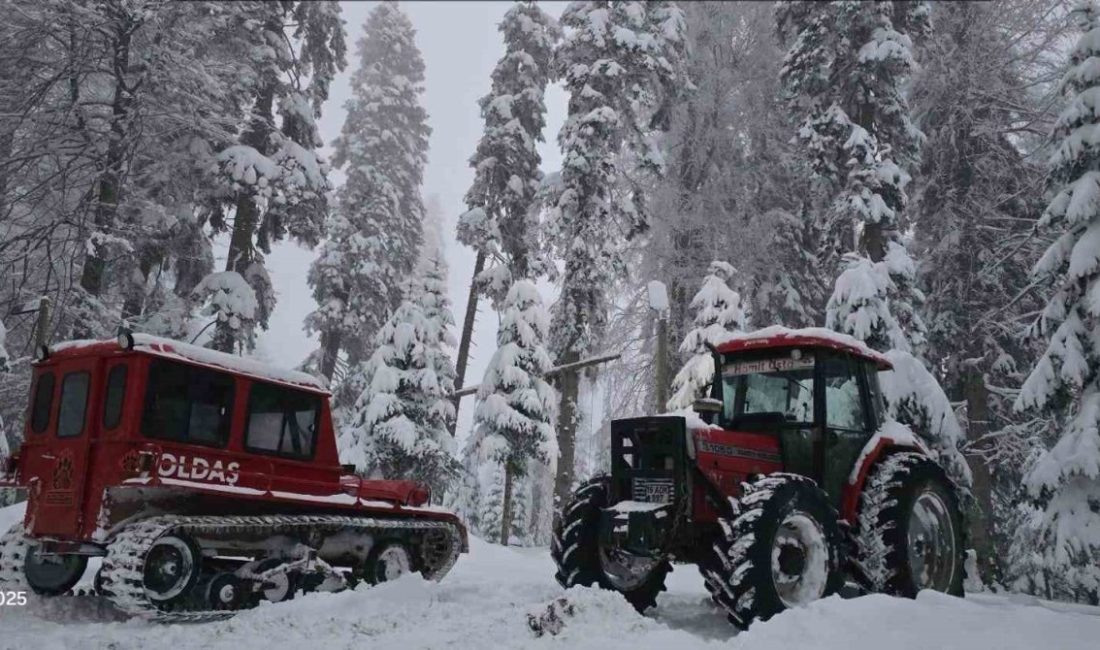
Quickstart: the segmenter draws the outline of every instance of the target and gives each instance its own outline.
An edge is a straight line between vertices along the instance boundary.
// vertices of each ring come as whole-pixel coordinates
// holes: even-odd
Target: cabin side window
[[[127,381],[127,366],[120,364],[113,367],[108,374],[106,391],[104,399],[103,426],[104,430],[112,430],[118,427],[122,419],[123,405]]]
[[[252,382],[250,393],[245,446],[251,451],[300,459],[313,458],[320,411],[320,398],[314,394],[262,382]]]
[[[49,424],[50,415],[55,384],[55,376],[51,371],[38,375],[32,400],[30,418],[31,430],[35,433],[41,433],[45,431]]]
[[[57,437],[62,438],[76,437],[83,434],[87,412],[87,403],[91,377],[89,372],[71,372],[64,376],[62,382],[57,431]]]
[[[235,383],[232,376],[198,367],[159,359],[151,361],[142,425],[143,436],[189,444],[224,447],[229,439]]]

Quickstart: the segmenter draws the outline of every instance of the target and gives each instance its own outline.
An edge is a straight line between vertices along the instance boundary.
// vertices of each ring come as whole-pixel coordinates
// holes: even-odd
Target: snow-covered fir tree
[[[470,163],[475,171],[475,178],[465,197],[468,210],[459,218],[457,239],[477,252],[457,359],[458,385],[463,385],[480,294],[486,294],[499,306],[514,280],[534,278],[554,270],[544,252],[535,199],[541,185],[540,157],[536,145],[544,140],[545,114],[545,88],[554,75],[552,51],[561,34],[556,22],[532,1],[515,3],[507,12],[498,27],[504,39],[505,53],[492,71],[490,92],[478,101],[485,130]]]
[[[259,307],[255,291],[241,275],[232,271],[212,273],[202,279],[192,292],[192,299],[202,306],[201,315],[209,317],[213,317],[214,321],[232,333],[245,332],[244,337],[254,327]]]
[[[555,21],[532,1],[523,1],[510,8],[499,25],[505,44],[505,54],[493,69],[491,90],[478,102],[485,125],[483,135],[470,162],[476,178],[464,198],[469,209],[459,220],[458,240],[475,249],[488,266],[475,280],[483,291],[498,303],[503,300],[514,280],[542,275],[550,268],[541,252],[536,217],[531,208],[542,179],[537,144],[542,141],[545,124],[545,90],[553,75],[553,49],[561,33]]]
[[[892,302],[889,297],[898,290],[894,280],[904,274],[907,278],[914,278],[916,270],[912,259],[901,245],[891,241],[886,258],[877,262],[861,255],[849,253],[844,256],[846,267],[837,279],[826,309],[826,326],[866,342],[874,349],[883,350],[897,349],[909,352],[912,348],[905,330],[892,311]]]
[[[819,221],[809,214],[810,201],[803,201],[797,213],[779,209],[772,210],[768,215],[772,233],[763,249],[767,255],[752,278],[751,308],[757,323],[779,324],[791,327],[810,327],[821,322],[820,315],[824,313],[829,290],[824,281],[823,263],[829,252],[821,250],[826,239]]]
[[[778,27],[791,44],[780,73],[792,107],[803,120],[797,134],[810,156],[815,177],[829,188],[832,231],[842,235],[837,244],[842,250],[852,250],[858,236],[858,251],[870,264],[850,260],[836,286],[828,308],[830,321],[842,332],[859,336],[856,329],[881,320],[886,329],[894,322],[907,341],[906,348],[923,343],[924,328],[916,309],[924,297],[914,288],[915,267],[902,243],[902,212],[907,202],[905,188],[911,178],[905,169],[915,162],[923,136],[911,120],[903,86],[914,65],[913,38],[923,37],[929,29],[929,4],[922,2],[827,3],[783,2],[777,8]],[[890,283],[874,277],[884,271],[890,275]],[[872,266],[888,260],[884,267]]]
[[[916,222],[914,250],[919,260],[918,280],[928,297],[920,312],[928,328],[928,341],[923,350],[929,369],[939,378],[952,402],[964,404],[967,458],[974,475],[975,510],[966,518],[982,577],[989,584],[1012,578],[1016,556],[1009,548],[1016,522],[1028,521],[1017,508],[1019,487],[1030,457],[1056,429],[1052,418],[1035,415],[1021,417],[1011,409],[1018,387],[1041,350],[1032,342],[1022,340],[1015,323],[1042,309],[1043,292],[1030,290],[1029,269],[1049,242],[1046,235],[1036,236],[1033,225],[1042,213],[1043,151],[1049,140],[1037,134],[1021,137],[1015,129],[1023,121],[1041,123],[1057,116],[1048,112],[1049,96],[1032,91],[1037,77],[1049,74],[1024,63],[1045,50],[1041,44],[1053,18],[1059,32],[1064,31],[1064,17],[1043,18],[1050,6],[1038,3],[937,2],[932,5],[933,35],[922,50],[920,67],[914,75],[910,95],[916,123],[926,135],[918,174],[914,174],[911,213]]]
[[[543,376],[553,366],[546,349],[549,315],[533,282],[520,279],[511,286],[504,300],[497,340],[497,347],[480,385],[468,453],[485,462],[502,465],[504,475],[500,523],[502,530],[511,529],[517,501],[516,486],[522,485],[530,461],[546,463],[556,459],[557,447],[553,427],[557,395]]]
[[[616,275],[622,272],[621,243],[646,229],[648,218],[640,185],[649,174],[661,174],[663,159],[653,134],[667,126],[666,103],[670,102],[681,79],[684,21],[682,11],[672,2],[611,2],[594,0],[569,4],[560,18],[566,33],[555,59],[569,97],[567,118],[557,138],[563,154],[561,185],[552,221],[565,263],[560,297],[554,314],[552,348],[558,363],[576,362],[591,350],[604,332],[610,305],[608,292]],[[561,402],[558,432],[560,454],[555,483],[555,496],[563,502],[572,488],[578,373],[564,373],[561,378]],[[628,191],[613,199],[613,190],[621,188],[626,171],[631,171],[633,192]]]
[[[660,138],[666,172],[646,189],[650,218],[648,235],[628,244],[626,258],[630,271],[613,303],[610,326],[621,359],[600,368],[605,406],[613,417],[630,417],[664,409],[657,401],[655,376],[657,314],[646,301],[648,281],[659,280],[666,285],[669,302],[667,325],[670,341],[681,342],[694,325],[690,303],[713,259],[734,259],[745,280],[744,297],[757,324],[820,325],[833,279],[818,244],[821,229],[816,211],[809,208],[817,190],[802,183],[809,172],[798,144],[790,140],[794,124],[780,97],[779,70],[783,50],[774,35],[774,13],[771,3],[700,1],[681,4],[686,20],[686,71],[693,87],[670,106],[669,132]],[[678,368],[682,361],[674,344],[668,350],[669,367]]]
[[[1056,444],[1039,458],[1026,477],[1025,486],[1043,513],[1037,527],[1043,570],[1057,576],[1068,593],[1060,595],[1095,604],[1100,603],[1100,381],[1100,167],[1100,153],[1093,144],[1100,140],[1100,65],[1100,13],[1092,1],[1077,4],[1073,13],[1084,32],[1070,52],[1069,64],[1061,85],[1068,100],[1054,127],[1060,143],[1050,162],[1050,184],[1056,193],[1039,222],[1039,227],[1053,231],[1058,237],[1033,268],[1033,278],[1052,287],[1054,291],[1032,330],[1049,344],[1023,385],[1017,401],[1017,409],[1042,408],[1064,412],[1068,421]]]
[[[891,414],[909,426],[931,446],[956,481],[968,487],[972,475],[957,448],[964,442],[956,417],[942,388],[917,357],[925,340],[926,329],[918,311],[925,298],[916,286],[917,268],[902,235],[910,174],[905,170],[915,165],[924,137],[912,120],[904,86],[915,65],[913,39],[925,38],[930,31],[930,6],[925,2],[824,3],[784,2],[777,7],[778,27],[791,43],[780,72],[792,107],[803,119],[797,134],[809,154],[815,177],[830,198],[831,231],[842,234],[835,246],[848,252],[826,308],[826,326],[864,341],[879,351],[895,351],[899,357],[894,373],[885,373],[884,381],[920,378],[921,390],[905,384],[889,394]]]
[[[724,341],[730,334],[748,331],[748,319],[743,301],[739,293],[729,287],[728,283],[735,278],[737,273],[733,266],[724,261],[713,261],[700,289],[693,298],[690,307],[695,310],[694,327],[686,336],[680,346],[680,352],[687,359],[673,380],[672,395],[667,406],[668,410],[689,409],[696,399],[707,395],[714,376],[714,357],[707,344],[716,345]]]
[[[352,371],[362,376],[355,384],[364,386],[338,439],[342,457],[367,475],[394,479],[401,478],[419,480],[431,486],[436,494],[442,495],[459,470],[449,429],[454,414],[453,395],[454,367],[447,351],[454,343],[450,330],[454,322],[446,296],[446,283],[442,263],[438,261],[425,270],[423,277],[417,276],[403,284],[406,297],[377,334],[373,356]]]
[[[498,543],[504,543],[501,537],[503,521],[503,509],[505,486],[505,476],[504,467],[497,465],[487,465],[483,473],[487,475],[483,480],[487,486],[484,494],[479,502],[478,519],[479,527],[476,531],[487,541]]]
[[[256,324],[265,329],[276,300],[264,260],[273,242],[289,237],[311,246],[318,243],[323,232],[329,185],[326,163],[316,151],[323,145],[315,121],[328,94],[333,75],[344,66],[345,44],[338,3],[297,1],[293,2],[236,4],[241,53],[251,68],[240,84],[252,102],[238,141],[218,152],[210,180],[218,190],[212,200],[210,220],[216,230],[230,233],[226,270],[238,273],[254,290],[257,300]],[[223,322],[219,324],[210,345],[225,352],[254,344]]]
[[[359,66],[351,79],[353,97],[346,103],[347,116],[335,145],[334,165],[346,168],[346,183],[337,191],[336,208],[329,222],[328,239],[308,275],[319,308],[307,317],[307,328],[321,334],[320,373],[331,379],[340,353],[345,351],[350,368],[364,359],[377,332],[402,299],[400,284],[413,271],[422,239],[424,210],[420,191],[430,132],[422,102],[424,65],[411,23],[395,2],[386,1],[373,8],[363,27],[364,35],[358,42]]]
[[[256,102],[261,68],[284,89],[314,100],[311,110],[319,109],[328,78],[342,56],[342,37],[335,3],[137,3],[114,1],[95,3],[23,2],[4,24],[4,71],[0,75],[0,195],[0,209],[11,228],[4,235],[48,251],[32,260],[18,289],[32,295],[53,294],[56,320],[50,327],[62,336],[101,336],[113,333],[121,322],[139,330],[184,335],[193,312],[190,292],[213,267],[209,233],[236,225],[233,169],[223,168],[235,154]],[[269,209],[264,241],[276,240],[287,227],[297,237],[296,220]],[[70,258],[71,272],[38,274],[40,263],[56,264],[61,257]],[[296,177],[296,163],[275,153],[267,162]],[[268,117],[283,116],[285,132],[300,131],[297,118],[273,109]],[[293,192],[280,194],[289,206],[297,201]],[[271,149],[291,155],[297,145]],[[258,28],[270,17],[270,30]],[[253,171],[241,170],[243,182]]]

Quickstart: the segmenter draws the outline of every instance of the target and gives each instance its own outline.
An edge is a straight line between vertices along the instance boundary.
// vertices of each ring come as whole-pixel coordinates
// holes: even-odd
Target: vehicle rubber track
[[[137,522],[118,532],[109,544],[102,571],[102,593],[121,611],[129,615],[162,622],[183,622],[206,621],[230,618],[236,611],[212,610],[162,609],[147,597],[144,585],[144,568],[145,556],[159,538],[170,533],[180,533],[192,536],[216,536],[228,539],[245,534],[261,532],[267,535],[276,535],[303,530],[335,532],[357,530],[367,534],[407,532],[439,533],[426,540],[422,550],[421,571],[426,580],[439,580],[449,572],[461,551],[461,540],[457,529],[452,523],[431,520],[374,518],[336,515],[275,515],[271,516],[159,516]]]
[[[29,588],[23,572],[23,565],[29,548],[29,544],[25,537],[23,524],[18,523],[0,537],[0,588],[7,590],[25,590]]]

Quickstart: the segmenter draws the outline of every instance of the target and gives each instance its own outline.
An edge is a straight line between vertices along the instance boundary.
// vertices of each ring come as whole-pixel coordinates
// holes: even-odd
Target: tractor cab
[[[885,405],[879,385],[878,372],[892,367],[884,356],[862,345],[828,331],[763,331],[759,334],[741,336],[714,349],[716,371],[711,397],[696,405],[702,416],[725,433],[724,437],[741,437],[777,452],[782,470],[810,477],[821,485],[839,508],[843,484],[867,442],[885,421]],[[761,441],[755,434],[767,436],[771,440]]]

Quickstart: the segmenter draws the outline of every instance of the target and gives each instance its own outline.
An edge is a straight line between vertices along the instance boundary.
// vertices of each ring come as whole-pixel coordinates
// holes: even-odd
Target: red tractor
[[[888,359],[857,341],[822,329],[792,330],[776,327],[734,338],[712,350],[716,369],[711,396],[695,403],[699,417],[655,416],[611,422],[611,475],[584,483],[558,515],[552,547],[559,582],[565,587],[595,585],[622,593],[640,612],[653,605],[673,561],[697,564],[712,598],[738,627],[841,591],[876,591],[911,597],[924,588],[962,596],[964,549],[964,529],[957,487],[908,429],[886,417],[877,374],[891,369]]]
[[[214,351],[138,334],[122,333],[117,341],[75,342],[41,350],[34,368],[24,443],[3,469],[4,485],[25,487],[28,498],[25,519],[0,540],[0,590],[28,587],[44,597],[68,593],[81,578],[90,557],[104,558],[95,582],[98,591],[126,613],[164,620],[198,620],[221,617],[262,600],[281,601],[300,591],[337,590],[361,582],[378,583],[415,570],[431,580],[443,577],[467,548],[466,530],[453,514],[429,506],[430,490],[410,481],[363,480],[339,463],[327,391],[312,377]]]

